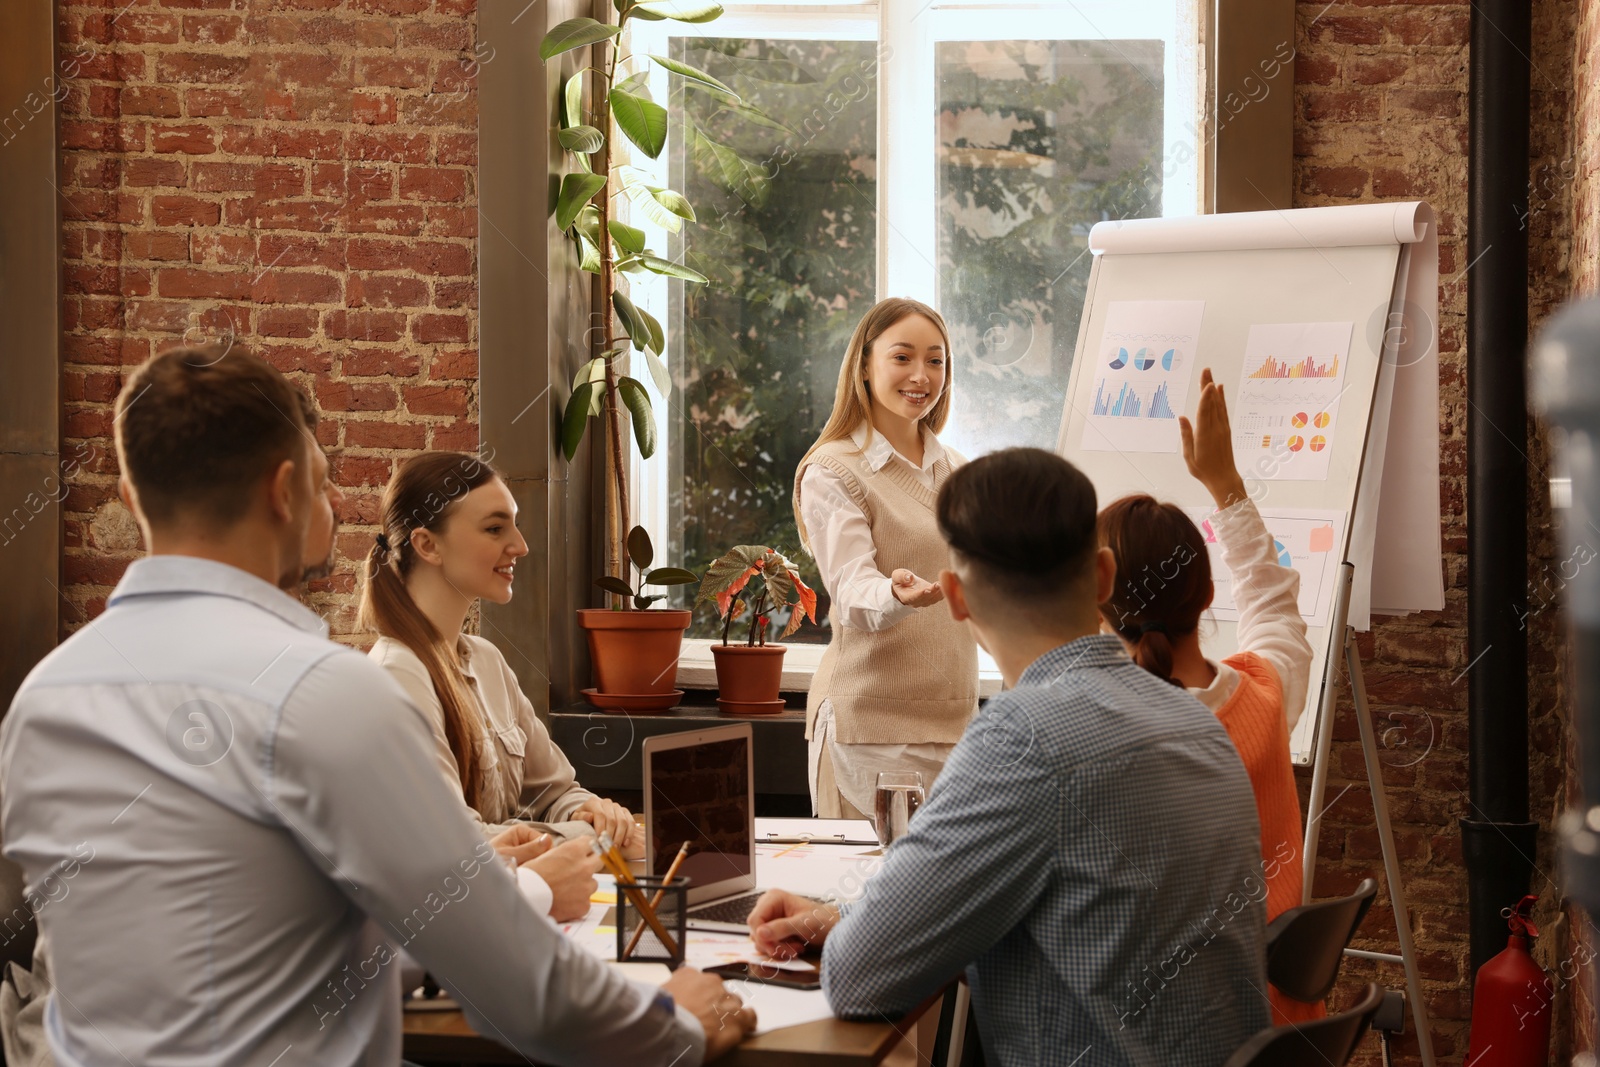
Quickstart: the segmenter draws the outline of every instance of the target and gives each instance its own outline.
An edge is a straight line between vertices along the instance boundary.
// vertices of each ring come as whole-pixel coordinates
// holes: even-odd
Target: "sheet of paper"
[[[762,888],[780,888],[811,898],[830,902],[854,900],[862,894],[866,880],[876,874],[882,862],[881,849],[869,850],[806,845],[802,846],[764,846],[757,851],[757,882]],[[765,849],[796,849],[781,855],[764,855]]]
[[[1151,452],[1177,453],[1182,445],[1176,416],[1185,411],[1190,384],[1197,374],[1193,363],[1206,302],[1196,300],[1172,301],[1111,301],[1107,306],[1104,331],[1095,355],[1095,384],[1081,445],[1090,451]]]
[[[763,1034],[778,1029],[833,1018],[823,990],[810,991],[789,989],[777,986],[734,979],[727,982],[727,986],[743,998],[747,1004],[755,1009],[757,1017],[756,1035]]]
[[[1299,607],[1301,616],[1308,626],[1327,626],[1331,618],[1339,555],[1337,549],[1347,516],[1344,511],[1315,509],[1261,508],[1260,513],[1275,542],[1280,564],[1292,567],[1300,573]],[[1236,622],[1239,616],[1232,574],[1223,561],[1221,546],[1208,518],[1214,511],[1206,507],[1184,508],[1205,536],[1215,591],[1210,613],[1217,619]]]
[[[1264,480],[1326,480],[1333,445],[1339,434],[1338,409],[1353,327],[1351,322],[1260,324],[1250,327],[1238,388],[1229,399],[1229,412],[1234,434],[1234,450],[1239,467]]]

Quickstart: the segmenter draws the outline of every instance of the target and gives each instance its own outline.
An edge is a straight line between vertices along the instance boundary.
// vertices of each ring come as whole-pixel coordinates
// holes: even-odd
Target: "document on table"
[[[766,842],[776,838],[785,841],[810,840],[825,844],[831,839],[842,841],[860,841],[875,843],[877,839],[872,823],[864,820],[792,818],[756,818],[755,823],[757,843]]]

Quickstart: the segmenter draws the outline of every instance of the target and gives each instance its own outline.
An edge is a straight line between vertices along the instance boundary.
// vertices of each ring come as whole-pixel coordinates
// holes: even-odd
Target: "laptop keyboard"
[[[742,924],[746,922],[763,892],[759,890],[753,892],[690,908],[686,914],[690,920],[712,921]]]

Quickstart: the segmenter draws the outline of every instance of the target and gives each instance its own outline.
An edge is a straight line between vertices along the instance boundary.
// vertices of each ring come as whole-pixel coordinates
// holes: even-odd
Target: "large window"
[[[1088,230],[1101,220],[1195,213],[1197,202],[1198,48],[1190,0],[1020,3],[883,0],[879,4],[738,5],[707,26],[635,22],[633,48],[689,62],[730,86],[748,108],[656,73],[647,87],[672,115],[673,133],[661,160],[630,160],[689,198],[700,218],[677,236],[651,235],[711,281],[704,286],[633,274],[633,296],[669,324],[674,392],[663,405],[666,447],[638,470],[639,515],[678,563],[698,570],[735,543],[768,543],[792,555],[828,604],[812,562],[800,552],[790,503],[795,466],[829,415],[842,354],[855,321],[881,296],[910,295],[938,306],[952,330],[955,405],[943,438],[969,456],[1016,444],[1054,446],[1089,272]],[[791,641],[826,644],[825,626],[803,628]],[[691,640],[681,677],[700,684]],[[787,668],[802,672],[813,657],[793,648]],[[689,637],[714,636],[709,611]]]

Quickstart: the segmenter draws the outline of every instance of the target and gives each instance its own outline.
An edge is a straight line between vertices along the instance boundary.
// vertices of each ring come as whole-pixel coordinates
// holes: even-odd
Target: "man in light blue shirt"
[[[535,912],[436,772],[426,723],[387,674],[353,649],[328,642],[324,621],[282,591],[331,551],[336,500],[305,397],[266,362],[238,348],[167,352],[134,371],[118,401],[116,422],[123,497],[138,519],[152,556],[132,564],[101,615],[41,662],[24,683],[0,729],[0,808],[5,854],[23,866],[55,985],[44,1016],[48,1040],[59,1067],[115,1065],[396,1065],[401,1058],[399,949],[423,963],[456,998],[477,1030],[543,1062],[693,1064],[733,1047],[754,1019],[714,977],[681,970],[664,995],[626,981]]]
[[[1008,690],[988,702],[955,748],[926,801],[859,900],[840,911],[777,890],[765,895],[749,919],[758,947],[782,956],[821,943],[824,986],[833,1009],[842,1016],[873,1018],[902,1015],[965,970],[987,1061],[1007,1067],[1072,1064],[1215,1067],[1269,1020],[1264,963],[1264,882],[1254,801],[1244,768],[1221,724],[1197,700],[1135,666],[1116,637],[1100,634],[1097,604],[1111,593],[1115,560],[1097,543],[1094,487],[1064,459],[1038,449],[1011,449],[980,458],[950,475],[936,510],[952,559],[940,580],[954,616],[968,621],[1005,676]]]

